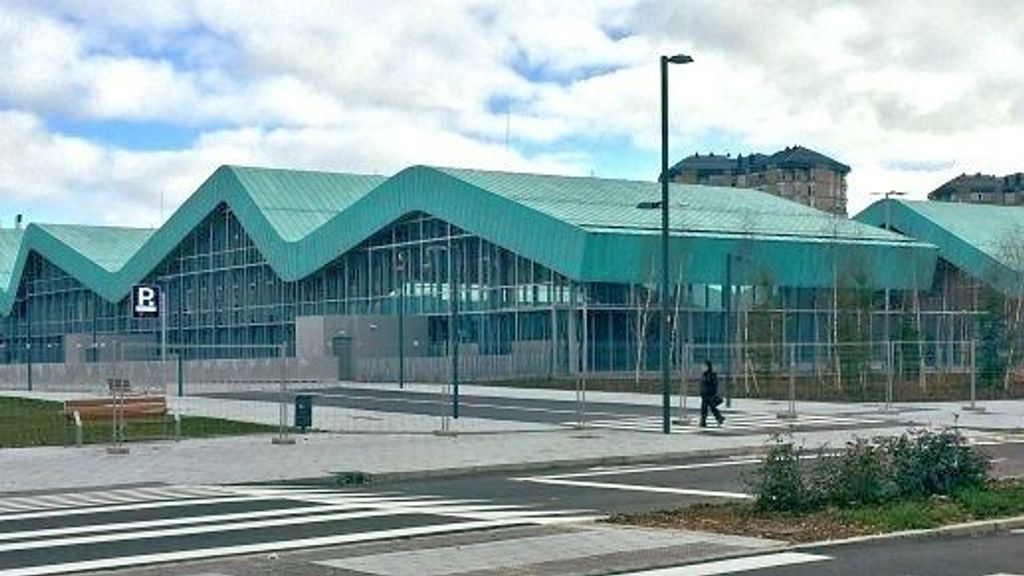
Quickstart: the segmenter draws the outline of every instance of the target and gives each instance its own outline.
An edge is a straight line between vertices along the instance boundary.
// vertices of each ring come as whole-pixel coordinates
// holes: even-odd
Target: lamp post
[[[661,287],[660,295],[661,305],[661,315],[659,340],[662,396],[662,431],[666,434],[671,433],[671,411],[670,372],[668,358],[668,342],[667,338],[669,315],[668,291],[669,287],[669,224],[668,147],[668,64],[686,64],[694,61],[690,56],[681,54],[660,57],[661,107],[661,170],[660,174],[661,192]]]

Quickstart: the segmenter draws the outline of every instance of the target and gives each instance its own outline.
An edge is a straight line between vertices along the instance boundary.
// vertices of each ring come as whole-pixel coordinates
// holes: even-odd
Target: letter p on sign
[[[133,287],[132,294],[132,302],[133,316],[136,318],[154,318],[159,317],[160,311],[160,300],[161,294],[159,286],[143,285],[138,285]]]

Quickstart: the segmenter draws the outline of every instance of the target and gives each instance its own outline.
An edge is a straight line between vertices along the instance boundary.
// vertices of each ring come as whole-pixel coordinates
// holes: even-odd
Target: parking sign
[[[147,285],[135,285],[132,291],[132,304],[133,316],[136,318],[157,318],[160,314],[160,302],[161,294],[159,286]]]

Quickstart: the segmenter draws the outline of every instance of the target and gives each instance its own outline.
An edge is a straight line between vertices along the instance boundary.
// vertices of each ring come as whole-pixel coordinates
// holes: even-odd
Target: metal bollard
[[[984,406],[978,406],[976,402],[976,373],[976,343],[973,339],[970,343],[970,356],[971,360],[970,375],[970,402],[968,406],[964,406],[962,410],[978,413],[986,412]]]
[[[895,342],[890,340],[887,345],[887,374],[884,404],[880,411],[884,413],[888,413],[899,412],[893,407],[894,395],[895,369],[896,352],[895,354]]]
[[[82,447],[84,443],[84,439],[83,424],[80,413],[77,411],[73,412],[75,427],[75,431],[76,447]]]
[[[796,349],[796,344],[790,345],[789,378],[788,406],[786,412],[778,414],[778,418],[788,420],[795,420],[797,417],[795,405],[796,404],[795,395],[796,383],[795,385]]]

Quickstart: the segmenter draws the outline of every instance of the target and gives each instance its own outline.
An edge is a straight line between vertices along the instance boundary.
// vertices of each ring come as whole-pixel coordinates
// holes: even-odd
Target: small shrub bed
[[[988,481],[989,463],[985,456],[973,447],[955,430],[938,431],[914,431],[895,437],[876,438],[871,440],[858,439],[837,452],[825,450],[810,454],[776,436],[766,455],[763,465],[745,479],[757,509],[780,512],[798,512],[833,507],[841,508],[878,505],[896,501],[922,500],[935,496],[951,496],[960,491],[983,489]]]
[[[948,430],[939,432],[913,431],[898,437],[853,441],[840,450],[809,453],[780,438],[774,438],[760,467],[745,478],[754,499],[749,503],[704,504],[657,512],[611,517],[610,522],[736,534],[798,542],[812,542],[858,535],[916,529],[929,529],[953,523],[1019,515],[1024,514],[1024,480],[990,480],[988,460],[957,432]]]

